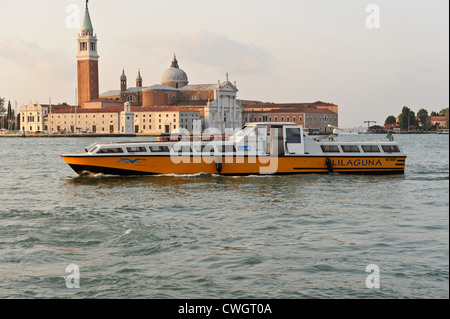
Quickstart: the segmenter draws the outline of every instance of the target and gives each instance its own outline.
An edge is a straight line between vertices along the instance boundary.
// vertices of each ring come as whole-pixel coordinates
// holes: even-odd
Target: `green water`
[[[62,153],[76,153],[96,141],[124,140],[119,138],[2,138],[0,144],[0,298],[381,298],[449,298],[449,158],[448,135],[395,135],[407,155],[405,175],[392,176],[321,175],[224,177],[212,175],[184,176],[114,177],[110,176],[78,177],[58,155]],[[66,268],[70,263],[79,266],[80,289],[68,289]],[[380,287],[371,289],[366,286],[368,264],[376,264],[380,271]],[[383,139],[385,136],[356,136],[339,139]]]

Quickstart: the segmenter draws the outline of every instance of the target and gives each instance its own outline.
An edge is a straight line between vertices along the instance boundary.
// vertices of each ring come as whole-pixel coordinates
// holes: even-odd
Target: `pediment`
[[[220,90],[232,92],[238,92],[239,90],[230,82],[223,82],[220,86]]]

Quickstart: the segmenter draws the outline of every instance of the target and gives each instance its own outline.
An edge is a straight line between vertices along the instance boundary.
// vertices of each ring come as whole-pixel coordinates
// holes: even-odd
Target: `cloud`
[[[259,47],[257,45],[244,43],[233,40],[224,35],[200,29],[195,29],[184,33],[168,34],[161,35],[153,34],[147,34],[142,36],[123,39],[120,39],[121,44],[125,43],[128,49],[132,48],[137,54],[148,55],[149,52],[165,61],[175,53],[183,59],[183,64],[187,62],[193,63],[218,70],[226,69],[231,72],[245,74],[266,73],[271,70],[274,60],[272,55],[269,51]]]
[[[34,76],[47,77],[54,77],[66,79],[71,75],[71,69],[73,69],[73,59],[66,53],[62,51],[55,51],[43,49],[38,45],[34,43],[26,42],[19,38],[5,38],[0,36],[0,57],[8,61],[24,68]]]

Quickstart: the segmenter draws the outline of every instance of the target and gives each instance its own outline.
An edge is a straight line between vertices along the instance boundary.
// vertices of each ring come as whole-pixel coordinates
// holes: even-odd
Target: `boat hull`
[[[173,156],[166,155],[162,156],[108,156],[82,155],[78,156],[72,155],[63,155],[62,157],[77,174],[81,175],[89,172],[116,175],[149,175],[172,174],[198,174],[202,173],[228,175],[255,175],[288,174],[325,173],[360,174],[404,174],[406,156],[400,156],[305,156],[285,156],[281,157],[267,156]]]

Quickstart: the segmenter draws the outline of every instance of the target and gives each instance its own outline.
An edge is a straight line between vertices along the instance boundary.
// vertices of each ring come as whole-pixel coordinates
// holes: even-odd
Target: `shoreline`
[[[6,138],[10,137],[11,138],[51,138],[53,137],[58,138],[71,137],[75,138],[92,137],[130,137],[149,136],[153,136],[155,137],[160,135],[142,134],[2,134],[1,133],[0,138],[4,137]]]
[[[58,138],[71,137],[75,138],[92,137],[137,137],[144,136],[150,137],[169,136],[171,135],[160,135],[140,133],[134,134],[107,133],[105,134],[85,134],[87,133],[81,134],[35,134],[29,133],[31,134],[0,134],[0,138],[19,138],[17,137],[24,138],[51,138],[53,137]],[[449,134],[444,134],[437,131],[426,131],[422,132],[390,132],[393,134],[432,134],[447,135]],[[384,135],[388,133],[366,133],[359,132],[352,134],[365,135]],[[308,134],[311,135],[323,135],[321,134]]]

